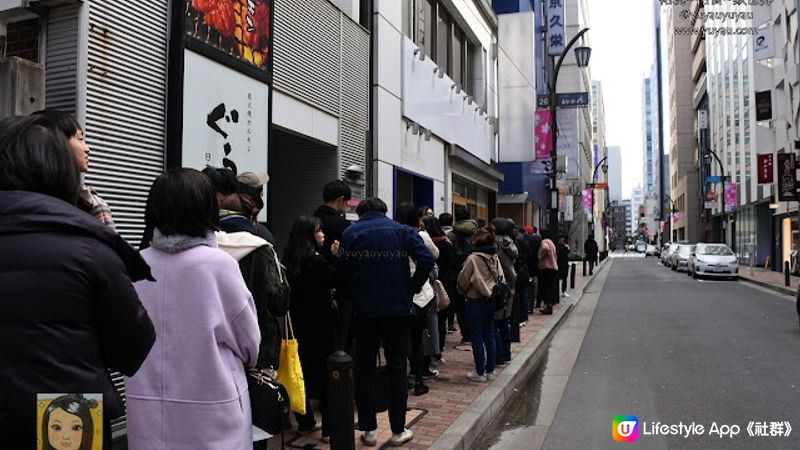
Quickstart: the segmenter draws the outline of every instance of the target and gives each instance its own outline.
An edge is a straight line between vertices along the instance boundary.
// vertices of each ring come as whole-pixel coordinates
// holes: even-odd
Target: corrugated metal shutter
[[[51,9],[47,18],[47,29],[45,59],[46,75],[46,107],[50,109],[57,109],[75,115],[77,110],[77,94],[78,90],[77,79],[79,31],[79,19],[80,3]]]
[[[366,148],[366,134],[369,124],[369,53],[370,49],[369,36],[365,30],[342,14],[342,29],[341,33],[342,41],[342,107],[340,119],[340,169],[342,176],[350,165],[357,164],[366,170],[365,162]]]
[[[86,137],[91,149],[90,169],[85,180],[109,203],[119,233],[131,244],[138,245],[144,228],[144,207],[152,180],[164,171],[164,157],[166,108],[168,0],[155,0],[124,4],[107,0],[96,0],[89,5],[89,31],[87,61]],[[124,399],[125,388],[121,374],[112,372],[112,379]],[[126,426],[124,417],[111,423],[115,435]]]
[[[327,0],[274,0],[274,67],[273,82],[274,88],[296,97],[313,106],[337,116],[339,115],[339,35],[340,11]]]
[[[97,190],[110,206],[119,232],[129,243],[138,244],[144,228],[144,207],[150,184],[164,169],[165,115],[168,1],[160,0],[123,4],[106,0],[91,1],[88,52],[86,123],[87,140],[92,151],[87,183]]]

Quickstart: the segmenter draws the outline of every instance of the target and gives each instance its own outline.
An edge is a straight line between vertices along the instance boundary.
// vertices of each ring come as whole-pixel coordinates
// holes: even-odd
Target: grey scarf
[[[217,248],[217,241],[214,233],[209,231],[207,235],[203,237],[196,237],[178,234],[170,235],[164,235],[158,228],[154,228],[153,237],[151,241],[151,246],[161,251],[173,254],[179,253],[199,245],[204,245]]]

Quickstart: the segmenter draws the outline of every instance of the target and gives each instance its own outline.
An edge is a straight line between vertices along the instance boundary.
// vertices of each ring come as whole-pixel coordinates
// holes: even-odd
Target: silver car
[[[673,271],[678,271],[687,270],[689,258],[694,251],[694,245],[684,244],[678,244],[676,249],[672,253],[670,256],[670,266]]]
[[[672,244],[672,243],[667,245],[661,254],[661,260],[662,264],[666,267],[670,267],[670,259],[672,254],[677,248],[678,244]]]
[[[730,248],[724,244],[698,243],[695,248],[689,259],[687,269],[687,273],[695,278],[703,277],[726,278],[738,279],[738,261],[736,256]]]

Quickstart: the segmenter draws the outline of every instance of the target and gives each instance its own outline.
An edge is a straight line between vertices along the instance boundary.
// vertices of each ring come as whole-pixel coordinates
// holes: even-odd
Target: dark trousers
[[[412,320],[411,333],[411,356],[410,360],[411,366],[411,373],[415,378],[416,383],[423,382],[421,377],[425,367],[429,368],[429,358],[427,365],[425,359],[423,349],[423,334],[426,328],[428,310],[415,307],[417,314]],[[435,305],[429,305],[429,307],[435,307]]]
[[[453,323],[450,317],[455,306],[451,303],[445,310],[439,311],[438,318],[439,344],[439,357],[443,352],[444,348],[447,334],[448,324],[448,320],[451,325]]]
[[[509,319],[501,319],[499,320],[495,320],[495,327],[496,363],[505,363],[511,361],[511,354],[510,350],[511,346],[509,322]]]
[[[592,275],[593,273],[594,266],[597,259],[597,255],[593,255],[595,256],[587,257],[589,268],[589,275]]]
[[[374,395],[374,377],[379,346],[383,346],[386,361],[389,386],[389,415],[392,432],[396,434],[404,432],[408,394],[406,377],[411,325],[411,316],[399,316],[389,318],[357,320],[356,337],[356,359],[355,376],[356,400],[358,411],[359,427],[360,431],[371,431],[377,429]]]
[[[457,318],[462,338],[462,340],[470,340],[469,321],[466,316],[465,298],[457,292],[456,283],[457,282],[453,281],[445,284],[449,298],[451,299],[451,305],[454,309],[455,314]]]
[[[565,292],[567,291],[568,281],[568,275],[566,275],[562,274],[561,276],[560,274],[561,288],[561,292]]]
[[[541,301],[544,305],[555,305],[558,295],[558,271],[554,269],[542,269],[539,278],[539,290]]]
[[[520,302],[519,322],[527,322],[529,318],[528,316],[530,308],[530,304],[531,292],[533,289],[533,284],[524,284],[518,289]]]

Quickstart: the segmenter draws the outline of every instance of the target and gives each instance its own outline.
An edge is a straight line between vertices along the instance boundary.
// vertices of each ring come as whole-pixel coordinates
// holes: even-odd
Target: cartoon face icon
[[[48,429],[48,441],[51,447],[58,450],[77,450],[81,447],[84,425],[82,420],[79,416],[71,414],[61,408],[57,408],[51,412],[47,425]]]

